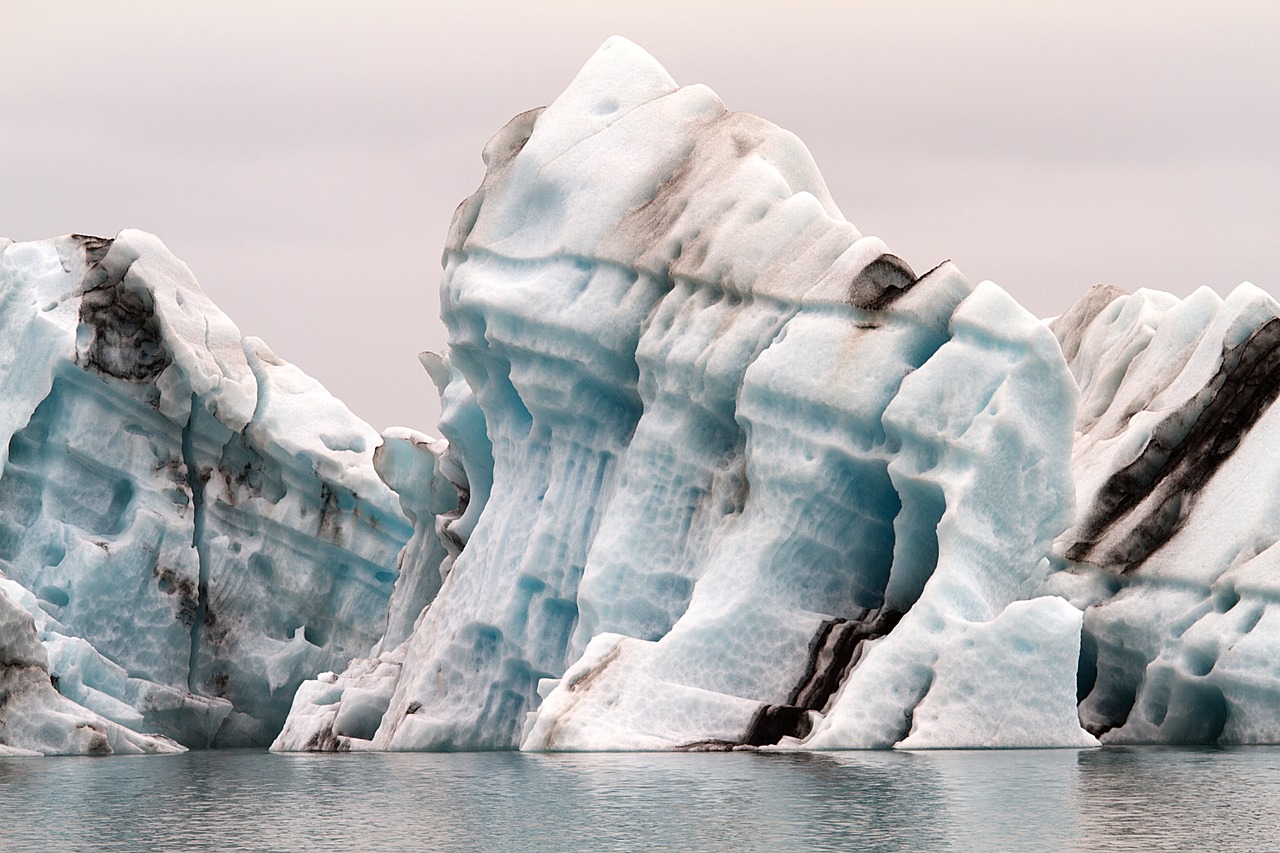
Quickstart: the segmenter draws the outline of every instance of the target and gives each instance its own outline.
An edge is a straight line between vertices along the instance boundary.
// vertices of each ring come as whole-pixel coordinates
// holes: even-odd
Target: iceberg
[[[33,616],[13,600],[10,583],[6,582],[4,591],[0,592],[0,697],[0,757],[70,754],[104,755],[113,754],[162,754],[182,751],[184,747],[161,735],[141,734],[66,697],[55,688],[55,676],[51,676],[47,651],[38,634]]]
[[[486,178],[456,213],[444,258],[441,312],[450,333],[448,356],[428,364],[445,401],[441,441],[418,466],[420,496],[451,482],[460,502],[432,520],[415,515],[415,536],[434,528],[447,556],[400,567],[407,586],[440,586],[407,636],[393,635],[377,655],[302,686],[275,749],[676,749],[1093,745],[1075,710],[1081,610],[1039,591],[1065,564],[1052,551],[1075,517],[1071,454],[1078,388],[1053,332],[991,282],[973,286],[948,262],[922,275],[843,219],[802,142],[759,118],[731,112],[705,86],[678,87],[653,59],[626,40],[609,40],[554,103],[514,118],[485,148]],[[1007,721],[993,721],[970,699],[974,682],[1008,709]]]
[[[268,744],[279,731],[298,683],[323,668],[339,668],[377,643],[396,574],[395,557],[412,532],[393,495],[372,468],[379,437],[311,379],[236,328],[201,292],[189,270],[152,235],[126,230],[112,240],[77,236],[0,246],[0,392],[6,402],[0,420],[0,600],[24,612],[44,651],[26,656],[25,679],[43,665],[45,683],[108,737],[112,749],[144,743],[117,730],[155,733],[187,746]],[[0,702],[5,744],[27,743],[15,713],[12,701]],[[68,737],[64,742],[40,741],[37,751],[102,751],[101,744]]]

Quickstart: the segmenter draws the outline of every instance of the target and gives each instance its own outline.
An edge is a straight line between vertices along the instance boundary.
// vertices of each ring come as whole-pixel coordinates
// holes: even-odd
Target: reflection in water
[[[1079,812],[1077,750],[1032,750],[1002,751],[979,751],[918,753],[938,776],[944,789],[947,833],[953,849],[980,850],[1050,850],[1095,849],[1079,838],[1077,816]]]
[[[1194,839],[1195,850],[1274,850],[1280,845],[1280,748],[1264,747],[1236,749],[1206,748],[1174,750],[1148,747],[1083,751],[1078,759],[1081,805],[1079,820],[1094,849],[1131,850],[1160,849],[1167,839]]]
[[[0,759],[0,850],[145,850],[464,851],[1111,850],[1184,849],[1245,850],[1267,845],[1280,831],[1280,749],[1110,749],[1083,751],[522,755],[511,753],[279,756],[247,751],[190,753],[171,757],[88,759]]]

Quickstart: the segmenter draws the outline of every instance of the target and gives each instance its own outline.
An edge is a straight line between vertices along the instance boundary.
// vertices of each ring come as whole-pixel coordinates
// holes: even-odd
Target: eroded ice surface
[[[380,438],[313,381],[240,332],[201,292],[189,270],[152,235],[126,230],[113,240],[79,237],[4,245],[0,260],[0,440],[0,574],[5,601],[26,611],[47,655],[45,680],[108,734],[120,729],[161,733],[189,746],[267,744],[280,728],[298,682],[324,668],[339,668],[378,641],[395,575],[395,556],[410,532],[390,489],[374,473],[371,456]],[[34,723],[19,726],[13,699],[0,702],[5,742],[20,746]],[[45,739],[39,751],[103,751],[69,739],[60,745]],[[144,742],[109,735],[112,749]]]
[[[379,656],[304,685],[275,749],[704,749],[746,744],[840,746],[1079,745],[1093,743],[1073,712],[1080,612],[1059,598],[1027,602],[1052,571],[1051,545],[1072,523],[1071,445],[1077,389],[1052,332],[990,282],[974,287],[946,262],[922,276],[843,219],[800,140],[756,117],[730,112],[705,86],[678,87],[650,56],[622,39],[610,39],[554,104],[514,118],[486,147],[487,178],[456,214],[446,254],[442,304],[451,350],[432,372],[445,394],[447,447],[425,446],[416,470],[446,477],[465,498],[464,535],[439,539],[461,552],[418,568],[421,588],[445,578],[407,638],[395,631]],[[1008,706],[1007,723],[986,719],[966,686],[977,681]],[[458,527],[456,506],[435,522],[441,532]]]

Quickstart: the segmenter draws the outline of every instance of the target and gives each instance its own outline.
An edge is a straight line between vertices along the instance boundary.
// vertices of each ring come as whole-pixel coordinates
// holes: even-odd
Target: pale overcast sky
[[[432,432],[439,407],[415,353],[445,345],[436,296],[442,242],[453,209],[482,179],[481,147],[513,114],[552,100],[606,37],[623,34],[656,56],[680,83],[708,83],[732,109],[753,112],[795,132],[807,143],[845,215],[865,234],[875,234],[920,271],[950,256],[972,280],[994,279],[1040,316],[1058,313],[1093,283],[1159,288],[1183,295],[1204,284],[1224,293],[1245,279],[1280,295],[1280,3],[649,2],[632,6],[599,2],[508,3],[35,2],[0,0],[0,234],[22,241],[78,231],[109,236],[128,226],[155,232],[192,268],[204,289],[238,325],[314,376],[377,428],[403,424]]]

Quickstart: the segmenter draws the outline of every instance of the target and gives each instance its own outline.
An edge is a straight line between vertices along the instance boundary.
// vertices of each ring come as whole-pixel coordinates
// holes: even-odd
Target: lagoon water
[[[0,850],[101,851],[435,851],[869,851],[1252,850],[1280,849],[1280,749],[1111,748],[1078,751],[773,753],[528,755],[519,753],[278,755],[255,751],[195,752],[169,757],[0,759]]]

